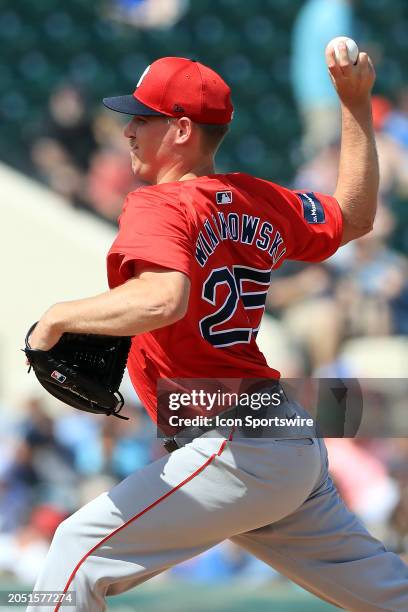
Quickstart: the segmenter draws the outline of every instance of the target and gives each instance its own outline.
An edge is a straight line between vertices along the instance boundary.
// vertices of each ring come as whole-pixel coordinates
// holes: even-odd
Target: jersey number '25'
[[[256,335],[259,328],[260,316],[256,317],[257,327],[233,327],[233,318],[240,300],[246,310],[264,309],[268,289],[270,281],[271,270],[260,270],[244,266],[233,266],[231,271],[227,266],[213,270],[209,275],[203,285],[202,298],[211,304],[216,306],[217,287],[224,284],[228,286],[229,292],[224,302],[216,312],[201,319],[199,325],[202,336],[215,347],[223,347],[239,343],[250,343],[252,334]],[[244,291],[244,281],[262,285],[262,290],[256,291]],[[226,323],[227,321],[231,321],[229,330],[215,331],[215,327]],[[248,316],[248,324],[251,321]]]

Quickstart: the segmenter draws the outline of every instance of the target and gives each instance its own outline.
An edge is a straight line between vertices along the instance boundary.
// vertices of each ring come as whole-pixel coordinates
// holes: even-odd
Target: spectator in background
[[[307,185],[309,190],[316,191],[322,193],[333,193],[336,187],[340,152],[340,140],[337,138],[324,146],[313,156],[306,158],[303,164],[299,168],[293,183],[296,189],[302,189],[303,186]]]
[[[73,459],[74,470],[82,478],[93,481],[100,475],[116,482],[126,477],[133,472],[164,453],[161,440],[157,438],[154,425],[143,409],[131,385],[128,375],[126,373],[120,387],[125,398],[125,404],[122,413],[130,418],[129,422],[118,419],[103,418],[97,419],[85,412],[68,409],[59,413],[54,423],[54,434],[57,441]]]
[[[295,265],[285,266],[285,272],[272,279],[267,297],[267,310],[279,316],[290,337],[302,354],[304,361],[304,373],[310,376],[316,369],[331,363],[336,357],[342,338],[341,314],[334,298],[335,280],[332,270],[325,264],[304,266],[296,261]],[[310,321],[318,321],[318,325],[311,325]]]
[[[331,264],[336,267],[340,278],[336,288],[336,297],[342,314],[344,329],[343,336],[365,336],[399,334],[407,334],[408,306],[407,296],[408,288],[408,259],[388,246],[387,242],[395,224],[394,216],[388,207],[380,203],[372,232],[354,243],[341,258],[332,257]]]
[[[337,98],[329,78],[324,58],[324,51],[327,44],[332,38],[342,35],[353,37],[353,23],[352,0],[306,0],[296,19],[292,34],[291,78],[295,97],[303,123],[303,152],[306,159],[337,139],[340,133],[340,117]]]
[[[103,112],[97,115],[92,121],[88,118],[84,100],[80,93],[74,86],[64,85],[51,96],[49,106],[49,117],[42,136],[33,143],[31,150],[31,158],[36,169],[42,179],[54,190],[75,205],[91,209],[104,218],[116,222],[122,208],[124,195],[143,184],[135,179],[128,162],[129,151],[123,136],[123,125],[118,119]]]
[[[26,516],[28,507],[29,509],[33,503],[34,495],[29,484],[19,478],[17,471],[11,470],[5,470],[0,475],[0,533],[13,531],[22,523]]]
[[[111,0],[112,7],[110,11],[111,18],[127,23],[142,29],[165,28],[169,28],[175,25],[179,21],[186,11],[189,5],[189,0]]]
[[[77,87],[69,84],[64,84],[53,93],[49,101],[49,110],[46,125],[41,127],[41,136],[34,141],[31,148],[31,159],[37,171],[44,181],[53,189],[76,204],[85,204],[84,189],[84,179],[88,170],[91,153],[95,150],[96,145],[91,122],[88,116],[84,99]]]
[[[404,438],[393,439],[390,443],[387,449],[391,475],[395,478],[399,485],[400,489],[400,498],[390,518],[389,525],[389,534],[388,539],[394,550],[405,554],[405,561],[408,561],[408,439]]]
[[[28,521],[19,526],[12,533],[0,534],[0,573],[11,574],[23,584],[32,584],[36,578],[39,566],[46,555],[53,536],[58,525],[66,518],[66,514],[55,507],[44,505],[35,507],[34,508]]]
[[[76,497],[77,491],[78,477],[74,469],[72,454],[57,440],[54,430],[55,422],[47,413],[41,401],[36,398],[30,398],[23,407],[26,414],[20,425],[20,432],[21,438],[15,459],[15,471],[35,488],[36,501],[43,503],[55,503],[68,510],[75,508],[77,501]]]
[[[267,310],[280,318],[290,337],[304,356],[307,373],[324,376],[329,374],[327,368],[336,363],[344,341],[350,337],[404,335],[408,333],[408,259],[386,244],[396,223],[393,213],[384,203],[380,203],[373,231],[345,248],[325,263],[306,267],[297,262],[286,266],[272,279],[267,298]],[[319,325],[310,325],[311,320],[319,321]]]
[[[91,120],[89,116],[84,97],[78,88],[71,84],[66,84],[56,89],[51,96],[49,102],[49,106],[48,135],[58,141],[70,155],[73,161],[80,171],[84,172],[88,169],[90,156],[96,147],[96,143],[93,132]]]
[[[229,541],[225,541],[199,555],[168,570],[169,575],[193,583],[222,584],[234,580],[243,582],[247,585],[260,585],[271,582],[279,577],[278,572],[271,567],[259,560]]]
[[[348,438],[344,439],[330,438],[326,440],[329,458],[330,472],[347,506],[361,518],[368,527],[370,531],[380,538],[384,537],[384,526],[390,517],[399,500],[399,489],[397,484],[389,475],[385,464],[365,449],[358,440]]]
[[[404,86],[397,94],[397,102],[396,107],[391,110],[386,119],[384,127],[384,131],[388,134],[408,152],[408,88]]]
[[[123,125],[118,119],[104,112],[102,112],[95,117],[93,124],[93,132],[99,148],[91,155],[88,173],[86,179],[86,200],[93,209],[103,217],[115,222],[122,209],[124,195],[144,184],[134,177],[129,163],[129,149],[123,135]]]
[[[395,194],[408,198],[408,148],[405,149],[399,137],[397,130],[389,129],[393,121],[393,105],[387,98],[380,96],[373,96],[372,101],[373,122],[376,133],[376,139],[380,170],[380,194],[386,197],[391,197]]]
[[[401,555],[406,563],[408,560],[408,486],[405,486],[401,492],[400,498],[394,510],[390,519],[390,538],[393,544],[394,550],[395,550],[401,553],[405,553],[405,555]]]

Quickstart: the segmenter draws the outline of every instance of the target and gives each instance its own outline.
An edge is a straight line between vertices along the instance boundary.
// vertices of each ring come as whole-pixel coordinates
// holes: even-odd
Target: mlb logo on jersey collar
[[[219,204],[228,204],[232,203],[232,192],[230,191],[222,191],[216,193],[216,203]]]

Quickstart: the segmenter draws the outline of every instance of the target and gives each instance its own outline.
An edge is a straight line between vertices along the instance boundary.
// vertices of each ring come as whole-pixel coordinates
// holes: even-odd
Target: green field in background
[[[302,589],[288,585],[254,586],[229,585],[225,587],[215,586],[193,585],[179,582],[171,585],[145,585],[136,589],[131,593],[108,599],[108,609],[124,612],[134,611],[139,612],[195,612],[253,612],[270,612],[274,610],[278,612],[323,612],[338,609],[317,599]]]

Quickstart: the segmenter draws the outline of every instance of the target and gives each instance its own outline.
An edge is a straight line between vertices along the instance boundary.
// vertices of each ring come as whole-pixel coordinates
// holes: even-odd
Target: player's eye
[[[146,124],[148,122],[145,119],[138,117],[135,118],[137,124],[140,125]]]

